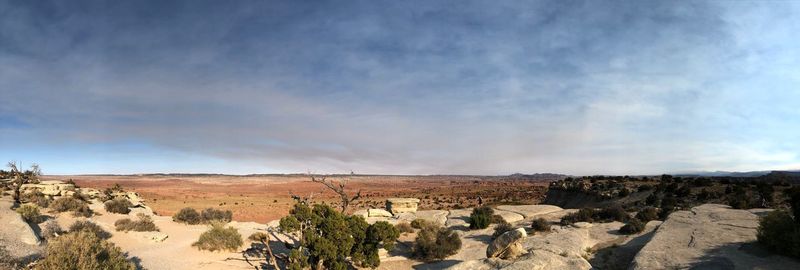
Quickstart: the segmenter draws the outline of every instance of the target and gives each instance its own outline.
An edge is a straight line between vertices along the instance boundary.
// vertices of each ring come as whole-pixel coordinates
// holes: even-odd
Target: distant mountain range
[[[698,172],[678,173],[673,175],[685,177],[690,176],[722,177],[755,177],[764,176],[774,172],[774,173],[778,173],[785,174],[793,176],[800,176],[800,170],[781,171],[775,170],[769,170],[765,171],[760,171],[738,172],[722,171],[704,172]]]

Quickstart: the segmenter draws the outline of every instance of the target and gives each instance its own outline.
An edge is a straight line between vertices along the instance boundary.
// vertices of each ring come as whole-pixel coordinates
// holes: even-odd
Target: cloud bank
[[[703,170],[748,170],[800,168],[800,41],[800,6],[790,2],[741,2],[719,1],[666,2],[533,1],[491,3],[480,1],[373,1],[302,3],[295,1],[221,3],[216,1],[52,2],[9,1],[0,4],[0,159],[40,163],[49,173],[205,172],[242,173],[303,171],[415,174],[503,174],[517,172],[552,172],[576,174],[635,174]]]

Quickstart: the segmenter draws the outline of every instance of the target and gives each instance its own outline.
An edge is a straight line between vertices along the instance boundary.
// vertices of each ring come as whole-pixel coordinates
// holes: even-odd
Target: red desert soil
[[[216,175],[75,175],[73,176],[46,176],[44,180],[74,180],[78,186],[102,189],[110,187],[118,182],[124,189],[135,191],[145,198],[149,206],[160,215],[171,215],[185,207],[200,209],[212,207],[234,211],[234,221],[253,221],[264,223],[287,215],[293,203],[290,194],[306,197],[313,194],[312,201],[336,204],[335,194],[325,189],[322,184],[311,182],[307,175],[266,175],[244,176]],[[420,209],[448,209],[477,206],[479,196],[485,204],[534,204],[540,202],[543,197],[549,182],[557,179],[544,177],[531,178],[482,176],[388,176],[357,175],[353,176],[329,176],[328,179],[349,179],[345,188],[353,195],[358,190],[362,190],[362,199],[358,200],[351,210],[367,208],[382,208],[387,197],[413,197],[421,199]]]

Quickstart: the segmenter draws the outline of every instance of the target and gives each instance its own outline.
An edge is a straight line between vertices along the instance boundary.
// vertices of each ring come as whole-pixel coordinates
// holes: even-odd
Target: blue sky
[[[575,174],[642,174],[707,170],[735,170],[800,169],[800,4],[785,1],[397,1],[0,1],[0,160],[36,162],[49,174],[180,172],[258,173],[289,172],[420,174],[494,174],[548,172]]]

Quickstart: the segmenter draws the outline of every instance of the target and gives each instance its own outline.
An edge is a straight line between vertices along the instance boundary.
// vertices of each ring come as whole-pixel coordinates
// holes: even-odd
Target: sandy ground
[[[334,194],[326,189],[320,184],[311,182],[306,175],[275,175],[241,176],[212,175],[208,176],[186,175],[144,175],[142,176],[46,176],[45,179],[67,180],[72,179],[81,187],[106,188],[118,183],[126,189],[138,192],[147,200],[147,204],[159,215],[170,216],[182,208],[191,207],[198,209],[212,207],[234,211],[234,220],[266,223],[287,215],[294,202],[289,194],[304,196],[313,195],[313,201],[324,201],[334,205],[337,200]],[[435,209],[451,209],[477,206],[479,195],[485,204],[535,204],[541,202],[550,179],[523,179],[504,177],[456,176],[358,176],[348,177],[347,189],[352,194],[361,189],[362,197],[350,209],[383,208],[386,197],[413,197],[421,199],[420,210]]]

